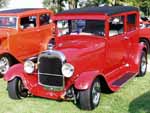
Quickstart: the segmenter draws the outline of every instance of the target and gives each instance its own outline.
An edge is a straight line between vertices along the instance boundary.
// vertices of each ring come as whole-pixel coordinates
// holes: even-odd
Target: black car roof
[[[22,8],[20,9],[13,9],[0,11],[0,13],[21,13],[27,11],[34,10],[43,9],[45,8]]]
[[[138,11],[138,8],[130,6],[104,6],[100,7],[93,7],[79,8],[74,9],[70,10],[63,11],[57,14],[62,14],[73,13],[71,14],[78,13],[101,13],[109,15],[118,14],[119,13],[133,11]]]

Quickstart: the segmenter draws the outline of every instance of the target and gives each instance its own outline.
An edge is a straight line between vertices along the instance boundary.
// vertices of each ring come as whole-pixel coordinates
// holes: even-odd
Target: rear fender
[[[89,87],[93,84],[92,83],[97,76],[99,75],[99,71],[87,71],[89,72],[84,72],[80,74],[78,78],[76,80],[74,85],[76,89],[81,90],[85,90],[89,88],[91,88]]]
[[[134,71],[137,72],[139,72],[139,70],[140,64],[139,66],[140,62],[140,59],[142,51],[145,51],[147,54],[147,49],[146,48],[143,44],[139,43],[140,44],[136,44],[132,45],[132,49],[130,50],[129,61],[132,65],[133,64],[134,65],[130,68]]]

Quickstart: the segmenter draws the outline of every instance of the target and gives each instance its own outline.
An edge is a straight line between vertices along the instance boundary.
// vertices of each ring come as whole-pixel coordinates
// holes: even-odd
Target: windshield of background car
[[[58,36],[69,35],[94,35],[101,36],[105,36],[105,21],[103,20],[59,20],[58,22],[57,20]]]
[[[12,16],[0,16],[0,28],[16,28],[17,18]]]

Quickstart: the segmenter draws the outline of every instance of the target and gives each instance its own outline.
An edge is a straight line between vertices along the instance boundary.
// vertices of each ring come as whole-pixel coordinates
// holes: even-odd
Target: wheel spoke
[[[96,106],[98,104],[100,97],[100,85],[97,81],[93,86],[92,93],[93,102]]]
[[[141,63],[141,71],[143,74],[146,70],[147,64],[145,57],[143,57]]]

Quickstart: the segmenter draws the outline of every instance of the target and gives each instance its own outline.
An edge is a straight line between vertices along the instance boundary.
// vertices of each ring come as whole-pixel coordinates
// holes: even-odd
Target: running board
[[[116,86],[120,86],[119,87],[123,85],[125,83],[131,78],[134,77],[132,76],[136,74],[134,73],[127,73],[119,79],[113,82],[112,85]]]

